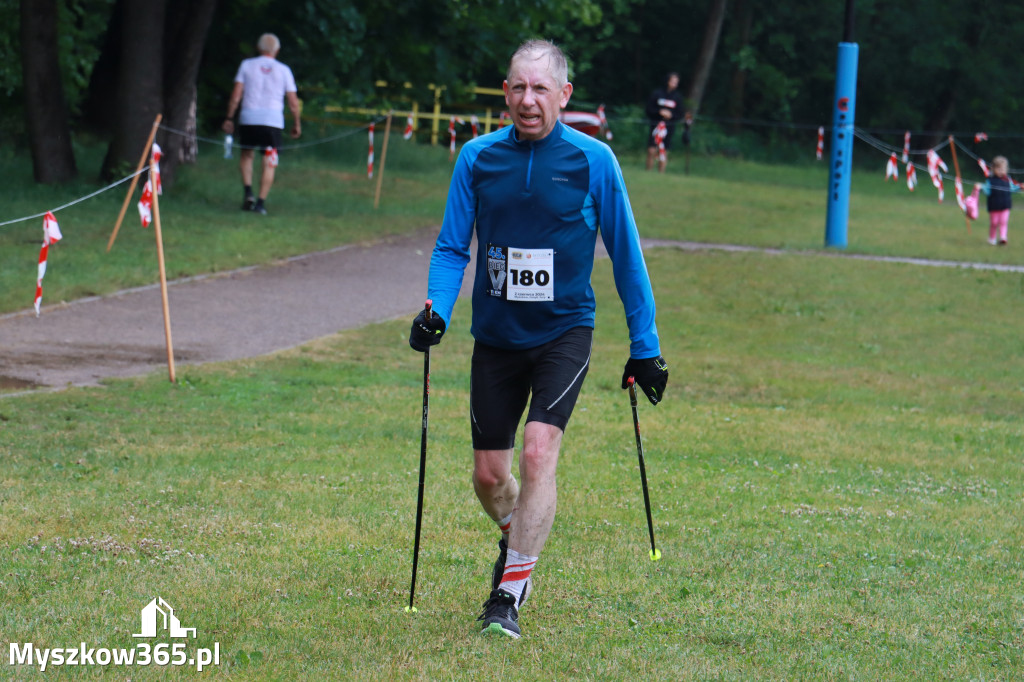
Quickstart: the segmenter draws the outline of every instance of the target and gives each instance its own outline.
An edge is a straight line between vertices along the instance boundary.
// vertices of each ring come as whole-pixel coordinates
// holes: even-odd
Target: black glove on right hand
[[[622,380],[622,389],[628,388],[628,379],[632,376],[639,387],[653,405],[657,405],[663,398],[668,378],[668,367],[662,355],[653,358],[643,359],[630,358],[626,363]]]
[[[420,352],[424,352],[431,346],[439,344],[446,327],[444,320],[438,315],[431,311],[429,320],[427,316],[427,310],[422,310],[413,321],[409,341],[411,347]]]

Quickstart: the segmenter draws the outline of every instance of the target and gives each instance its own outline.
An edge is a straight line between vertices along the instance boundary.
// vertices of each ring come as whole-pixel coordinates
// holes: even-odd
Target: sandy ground
[[[254,357],[289,348],[339,331],[399,317],[413,318],[425,299],[429,261],[438,228],[367,245],[349,246],[228,273],[172,282],[167,289],[176,369],[192,364]],[[12,391],[99,384],[105,378],[135,376],[168,369],[160,288],[156,285],[110,295],[43,307],[40,318],[31,310],[0,316],[0,388],[9,396]],[[1023,272],[1024,267],[882,257],[871,259],[930,266],[964,267]],[[782,251],[734,246],[643,240],[644,248],[667,246],[689,250],[713,249],[778,253]],[[810,256],[870,258],[841,252],[812,252]],[[468,295],[472,274],[466,274],[462,295]],[[599,240],[598,256],[605,256]]]

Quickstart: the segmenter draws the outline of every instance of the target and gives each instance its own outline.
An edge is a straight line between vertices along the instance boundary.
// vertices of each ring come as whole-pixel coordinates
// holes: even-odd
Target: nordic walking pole
[[[162,114],[158,114],[155,119],[134,176],[131,183],[108,243],[106,251],[109,252],[115,240],[125,214],[127,208],[138,182],[139,173],[141,172],[150,153],[154,138],[162,118]]]
[[[633,419],[637,448],[642,486],[651,545],[650,555],[651,561],[659,561],[662,553],[656,548],[649,496],[640,430],[638,421],[636,387],[634,378],[629,376],[628,387]]]
[[[418,611],[413,605],[414,601],[422,518],[424,491],[424,485],[427,445],[429,402],[430,350],[428,346],[424,353],[424,370],[422,402],[422,416],[420,461],[414,547],[409,603],[405,609],[408,613]],[[430,320],[432,301],[428,298],[425,303],[425,311],[427,319]]]

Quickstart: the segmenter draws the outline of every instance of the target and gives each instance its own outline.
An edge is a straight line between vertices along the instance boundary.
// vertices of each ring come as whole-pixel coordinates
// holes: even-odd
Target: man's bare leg
[[[241,149],[239,160],[239,165],[242,181],[244,186],[248,187],[252,186],[254,149]]]
[[[523,554],[538,557],[545,544],[553,524],[557,500],[556,469],[563,432],[561,428],[540,422],[528,422],[525,427],[523,451],[520,456],[520,488],[517,507],[514,513],[508,546]]]
[[[543,547],[553,524],[556,505],[557,491],[555,478],[558,456],[563,432],[560,428],[539,422],[528,422],[525,427],[523,451],[520,456],[520,482],[511,473],[513,450],[474,450],[474,467],[473,478],[474,488],[484,510],[498,523],[512,513],[509,546],[522,553],[538,556]]]
[[[492,585],[501,584],[502,589],[516,597],[521,605],[529,595],[529,575],[546,541],[552,527],[556,508],[557,491],[555,478],[558,456],[563,432],[561,428],[538,422],[528,422],[525,428],[523,449],[520,455],[520,484],[511,473],[513,450],[474,450],[474,488],[484,509],[499,526],[510,519],[507,544],[503,546],[492,576]],[[514,564],[506,564],[506,554],[515,558]],[[512,570],[506,571],[506,565]]]
[[[265,158],[262,164],[262,171],[259,194],[258,197],[261,200],[265,200],[268,195],[275,178],[276,167],[272,166]]]
[[[513,450],[474,450],[473,486],[484,511],[498,524],[512,513],[519,496],[519,487],[515,478],[511,473]]]

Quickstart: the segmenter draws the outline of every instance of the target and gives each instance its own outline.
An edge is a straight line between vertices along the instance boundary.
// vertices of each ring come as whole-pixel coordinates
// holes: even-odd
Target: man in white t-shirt
[[[273,183],[283,131],[285,126],[284,105],[285,100],[294,120],[290,137],[297,138],[301,135],[300,104],[293,74],[289,67],[275,59],[280,49],[280,40],[273,34],[268,33],[261,36],[257,45],[260,56],[244,60],[238,70],[222,129],[228,134],[234,133],[234,116],[240,105],[239,122],[240,168],[244,190],[243,210],[251,210],[266,216],[265,200]],[[258,148],[264,153],[258,198],[253,196],[252,183],[254,156]]]

